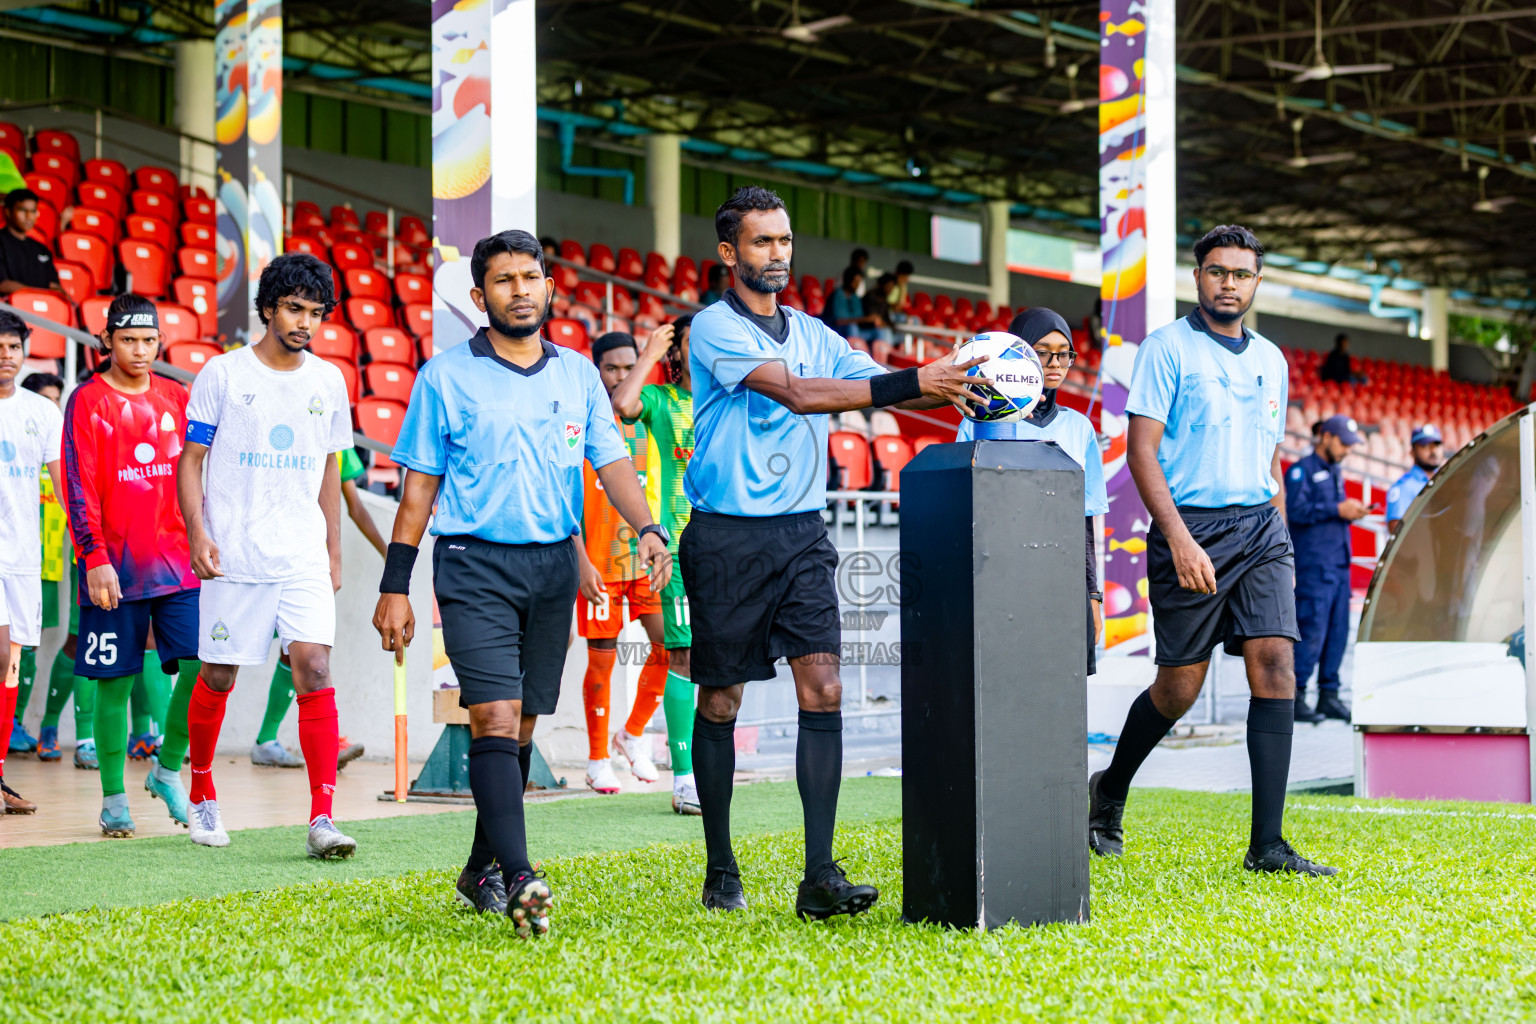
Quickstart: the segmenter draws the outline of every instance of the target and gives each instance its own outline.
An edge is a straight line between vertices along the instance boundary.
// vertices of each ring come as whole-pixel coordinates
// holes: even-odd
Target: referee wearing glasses
[[[392,458],[408,468],[374,618],[385,648],[402,660],[415,628],[407,593],[418,546],[435,506],[433,568],[445,646],[470,717],[469,779],[477,810],[474,844],[457,886],[457,897],[476,911],[506,912],[521,936],[547,933],[551,889],[528,860],[522,803],[537,716],[555,712],[578,583],[575,541],[581,520],[582,462],[590,460],[612,504],[639,535],[639,560],[649,568],[652,591],[660,594],[671,575],[666,531],[652,522],[641,486],[616,426],[609,398],[592,361],[539,337],[554,290],[536,237],[511,229],[478,241],[471,260],[472,298],[491,326],[426,363],[416,381]]]
[[[1217,226],[1193,246],[1199,307],[1188,316],[1151,333],[1137,351],[1127,405],[1129,469],[1154,523],[1148,534],[1147,569],[1156,640],[1157,680],[1132,704],[1109,768],[1090,777],[1089,847],[1103,856],[1123,853],[1122,817],[1130,783],[1141,762],[1197,700],[1214,646],[1243,657],[1251,692],[1246,736],[1252,777],[1252,821],[1246,870],[1331,876],[1337,869],[1308,860],[1286,843],[1281,830],[1291,749],[1295,691],[1293,645],[1299,638],[1293,588],[1295,554],[1285,525],[1278,444],[1283,437],[1288,381],[1287,363],[1275,345],[1241,324],[1261,280],[1263,247],[1246,227]]]

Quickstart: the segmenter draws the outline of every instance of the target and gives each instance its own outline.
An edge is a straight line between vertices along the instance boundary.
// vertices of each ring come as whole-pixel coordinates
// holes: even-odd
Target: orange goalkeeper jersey
[[[584,470],[583,532],[587,554],[605,582],[624,582],[647,575],[638,557],[636,532],[626,523],[609,500],[591,464],[586,462]],[[640,474],[642,489],[645,485],[644,470],[647,464],[647,434],[642,426],[618,421],[618,425],[633,463]]]

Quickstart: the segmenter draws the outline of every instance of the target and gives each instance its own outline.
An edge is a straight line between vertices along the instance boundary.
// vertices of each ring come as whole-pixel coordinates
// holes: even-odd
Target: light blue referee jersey
[[[1042,425],[1027,419],[998,426],[1011,429],[1013,440],[1052,440],[1084,469],[1085,516],[1106,514],[1109,506],[1103,471],[1102,454],[1090,419],[1075,410],[1058,405],[1049,419]],[[955,441],[962,442],[974,441],[974,426],[971,420],[962,418]]]
[[[1388,521],[1403,519],[1412,502],[1430,481],[1430,474],[1415,464],[1388,489],[1386,516]]]
[[[391,458],[411,469],[443,478],[431,531],[435,535],[471,535],[486,541],[507,544],[552,543],[572,537],[581,523],[584,459],[597,469],[628,456],[595,364],[575,352],[544,342],[542,360],[526,369],[497,357],[484,329],[467,343],[449,348],[428,361],[417,376],[406,415]]]
[[[885,373],[884,369],[818,320],[796,310],[785,308],[789,334],[782,345],[722,300],[695,315],[689,335],[694,404],[695,447],[684,478],[685,493],[694,507],[718,514],[765,517],[821,509],[826,501],[827,415],[797,415],[779,403],[744,386],[744,378],[762,364],[779,360],[796,376],[810,378],[866,379]]]
[[[1151,333],[1136,354],[1126,412],[1162,422],[1166,427],[1157,455],[1176,505],[1203,508],[1259,505],[1273,498],[1279,488],[1271,473],[1272,456],[1283,437],[1288,394],[1288,366],[1276,345],[1245,328],[1243,341],[1235,348],[1209,330],[1198,310]]]

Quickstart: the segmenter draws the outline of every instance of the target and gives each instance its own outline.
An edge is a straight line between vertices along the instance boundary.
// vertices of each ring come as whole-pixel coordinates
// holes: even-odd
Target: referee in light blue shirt
[[[1128,402],[1128,466],[1154,523],[1148,534],[1147,567],[1156,643],[1157,680],[1133,702],[1110,766],[1090,778],[1090,847],[1102,855],[1123,853],[1122,815],[1131,781],[1143,760],[1197,700],[1214,647],[1244,658],[1251,692],[1247,736],[1253,791],[1251,838],[1243,867],[1253,871],[1330,875],[1337,871],[1297,854],[1281,835],[1294,720],[1293,645],[1299,638],[1293,588],[1293,547],[1282,516],[1281,471],[1277,446],[1283,437],[1288,381],[1287,365],[1275,345],[1241,324],[1261,280],[1263,249],[1250,230],[1225,224],[1209,232],[1193,246],[1199,307],[1188,316],[1151,333],[1137,350]]]
[[[1395,531],[1416,497],[1428,484],[1433,474],[1437,471],[1443,460],[1443,438],[1435,424],[1425,423],[1415,428],[1411,436],[1411,447],[1414,466],[1388,489],[1386,515],[1389,530]]]
[[[824,526],[827,413],[877,406],[928,408],[964,402],[970,396],[964,371],[981,360],[955,365],[951,356],[923,367],[890,373],[819,320],[778,304],[775,295],[788,285],[793,245],[789,216],[776,194],[756,186],[739,189],[716,213],[719,259],[736,273],[734,288],[693,318],[690,334],[696,445],[683,482],[694,512],[679,541],[679,565],[690,601],[693,634],[692,681],[701,688],[694,732],[694,765],[706,842],[705,907],[728,911],[744,909],[746,901],[731,847],[729,813],[734,767],[734,725],[745,682],[774,678],[777,658],[790,660],[800,708],[795,772],[807,829],[805,873],[795,904],[800,917],[818,919],[864,911],[879,897],[874,886],[851,884],[832,859],[832,843],[842,762],[839,606],[833,581],[838,559]]]
[[[473,298],[491,326],[429,361],[418,375],[392,458],[408,468],[374,618],[385,648],[402,660],[415,630],[407,589],[418,546],[435,507],[433,569],[445,645],[470,716],[469,778],[478,813],[474,845],[457,885],[458,898],[477,911],[506,912],[522,936],[547,932],[551,889],[528,861],[522,805],[536,718],[555,711],[578,583],[574,541],[581,519],[583,460],[591,461],[612,503],[639,535],[639,553],[657,593],[671,576],[666,533],[650,517],[636,471],[629,459],[596,367],[580,354],[540,339],[553,291],[538,240],[526,231],[508,230],[481,240],[472,253]]]

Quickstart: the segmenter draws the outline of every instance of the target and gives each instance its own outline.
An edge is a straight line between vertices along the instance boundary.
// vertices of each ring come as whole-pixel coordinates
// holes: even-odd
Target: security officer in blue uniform
[[[1431,477],[1440,466],[1443,456],[1443,440],[1437,426],[1426,423],[1415,428],[1411,437],[1412,454],[1415,465],[1388,489],[1386,514],[1389,529],[1394,532],[1415,498],[1429,482]]]
[[[1286,493],[1287,519],[1295,551],[1296,576],[1295,599],[1301,640],[1295,645],[1296,721],[1316,724],[1329,717],[1349,721],[1351,711],[1339,698],[1339,670],[1346,647],[1349,621],[1351,546],[1350,524],[1368,514],[1364,505],[1345,496],[1341,462],[1351,449],[1362,441],[1354,419],[1337,414],[1321,423],[1320,438],[1313,453],[1296,462],[1287,474]],[[1308,679],[1321,662],[1316,709],[1307,705],[1304,694]]]

